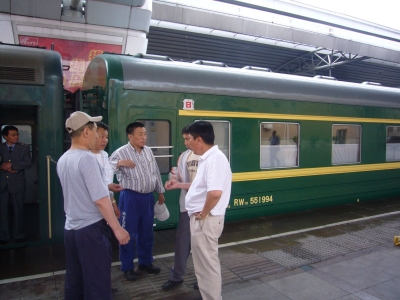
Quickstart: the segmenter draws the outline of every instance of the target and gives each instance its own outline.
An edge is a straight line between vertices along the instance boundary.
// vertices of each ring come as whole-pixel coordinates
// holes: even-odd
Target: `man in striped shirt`
[[[164,203],[164,190],[158,166],[151,149],[145,146],[147,138],[146,130],[143,123],[137,122],[133,122],[127,126],[126,131],[129,141],[127,144],[119,148],[111,155],[109,160],[114,170],[120,185],[125,189],[120,192],[119,202],[120,216],[119,220],[122,227],[128,231],[131,237],[130,243],[120,247],[120,251],[121,269],[124,273],[126,279],[132,281],[136,279],[136,275],[134,271],[134,261],[137,249],[138,262],[138,269],[149,273],[158,274],[160,269],[152,264],[153,239],[154,203],[153,191],[158,193],[158,201],[160,204]]]

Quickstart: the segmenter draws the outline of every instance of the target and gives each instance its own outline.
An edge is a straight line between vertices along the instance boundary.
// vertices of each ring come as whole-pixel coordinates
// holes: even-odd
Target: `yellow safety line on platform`
[[[221,111],[194,110],[179,110],[179,116],[186,116],[209,117],[239,118],[273,119],[280,120],[288,120],[299,121],[303,120],[314,121],[346,122],[350,122],[352,123],[356,122],[369,123],[379,123],[400,124],[400,119],[366,118],[349,117],[331,116],[304,115],[284,114],[259,113],[243,112]]]

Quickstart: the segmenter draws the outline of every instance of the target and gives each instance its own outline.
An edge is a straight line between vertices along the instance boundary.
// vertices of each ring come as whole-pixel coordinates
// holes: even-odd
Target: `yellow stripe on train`
[[[400,124],[400,120],[398,119],[365,118],[330,116],[304,115],[284,114],[259,113],[243,112],[221,111],[195,110],[179,110],[179,116],[213,117],[236,118],[245,118],[268,119],[290,120],[297,121],[305,120],[312,121],[319,121],[342,122],[348,122],[379,123],[383,123]]]
[[[249,172],[234,173],[232,181],[235,182],[246,181],[261,180],[274,179],[307,176],[330,175],[346,173],[362,172],[375,171],[379,171],[395,169],[400,169],[400,161],[395,163],[366,164],[357,165],[337,166],[328,167],[312,168],[292,169],[263,171]]]

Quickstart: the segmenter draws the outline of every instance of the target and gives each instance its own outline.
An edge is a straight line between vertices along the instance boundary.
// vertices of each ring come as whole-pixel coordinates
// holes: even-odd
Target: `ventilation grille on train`
[[[35,80],[35,69],[31,68],[10,67],[0,66],[0,80],[11,81],[25,81],[34,82]]]

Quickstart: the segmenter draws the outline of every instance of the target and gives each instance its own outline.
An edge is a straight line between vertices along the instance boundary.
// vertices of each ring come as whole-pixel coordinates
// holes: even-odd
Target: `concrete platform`
[[[295,300],[348,299],[400,299],[400,248],[393,245],[393,235],[400,235],[400,198],[382,199],[374,201],[306,211],[237,222],[227,223],[220,240],[220,256],[223,279],[223,299],[229,300],[244,299],[291,299]],[[62,244],[53,246],[0,251],[0,299],[63,299],[65,262]],[[157,275],[142,274],[136,282],[127,282],[119,271],[118,250],[113,251],[115,260],[112,269],[112,287],[119,290],[114,294],[114,299],[193,299],[200,296],[199,292],[192,288],[195,278],[192,260],[188,260],[188,270],[183,284],[173,290],[166,292],[161,289],[161,285],[168,280],[168,269],[173,263],[173,249],[175,230],[155,231],[154,264],[161,268],[161,273]]]

